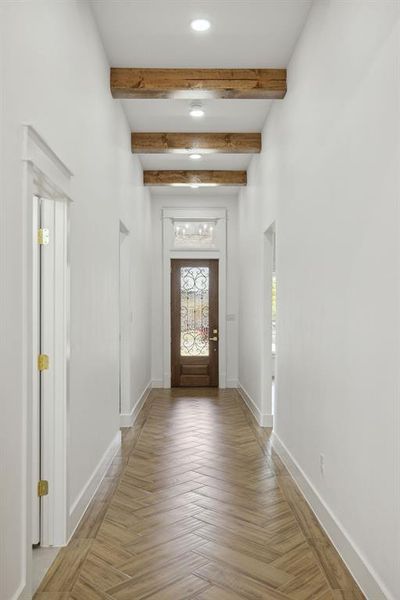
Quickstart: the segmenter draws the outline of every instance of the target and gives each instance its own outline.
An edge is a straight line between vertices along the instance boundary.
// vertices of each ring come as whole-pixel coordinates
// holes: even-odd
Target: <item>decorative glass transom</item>
[[[197,248],[210,247],[214,247],[215,239],[215,222],[210,221],[198,222],[200,221],[192,222],[184,222],[180,221],[174,223],[174,243],[175,247],[193,247]]]
[[[180,348],[181,356],[209,356],[209,267],[181,267],[181,343]]]

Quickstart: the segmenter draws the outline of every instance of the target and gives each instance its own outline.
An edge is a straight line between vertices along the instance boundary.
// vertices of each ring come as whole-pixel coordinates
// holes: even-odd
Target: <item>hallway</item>
[[[400,0],[0,0],[0,600],[400,600],[400,127]]]
[[[321,529],[282,463],[270,447],[271,430],[260,428],[235,390],[153,390],[133,428],[124,430],[121,453],[115,459],[72,540],[60,553],[35,596],[35,600],[185,600],[191,598],[202,600],[357,600],[364,598],[331,544]]]

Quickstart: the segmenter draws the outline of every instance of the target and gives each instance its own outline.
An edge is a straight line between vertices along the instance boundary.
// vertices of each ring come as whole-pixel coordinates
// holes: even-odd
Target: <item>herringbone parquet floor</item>
[[[279,459],[270,447],[270,431],[258,427],[235,390],[154,390],[133,428],[124,430],[122,447],[70,544],[61,551],[35,596],[36,600],[185,600],[359,600],[364,598]]]

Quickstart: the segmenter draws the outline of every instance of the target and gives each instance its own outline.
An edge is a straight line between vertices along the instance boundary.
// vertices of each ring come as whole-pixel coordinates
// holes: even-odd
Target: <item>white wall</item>
[[[150,347],[149,274],[150,213],[149,196],[141,185],[142,174],[138,161],[131,156],[129,129],[119,103],[111,98],[109,87],[109,69],[88,5],[81,1],[55,2],[54,1],[1,2],[1,150],[2,154],[0,279],[1,283],[1,359],[0,363],[1,397],[1,414],[0,599],[7,600],[18,597],[27,576],[25,560],[25,533],[29,526],[25,519],[24,492],[27,483],[25,438],[27,390],[23,375],[25,302],[23,272],[23,248],[29,241],[22,191],[22,123],[31,123],[73,172],[71,220],[71,351],[69,420],[69,507],[74,504],[119,428],[118,400],[118,269],[119,221],[120,217],[131,231],[133,259],[132,286],[133,297],[132,356],[132,400],[138,397],[150,380]]]
[[[131,246],[131,290],[130,290],[132,318],[131,331],[131,376],[130,380],[131,400],[130,410],[131,414],[151,382],[151,311],[149,307],[151,303],[151,280],[150,276],[152,244],[151,201],[149,191],[142,186],[142,169],[138,160],[127,152],[128,148],[126,140],[130,141],[129,132],[125,131],[124,138],[119,147],[119,159],[121,167],[122,195],[123,200],[120,204],[120,217],[125,226],[129,229],[129,242]]]
[[[390,1],[372,2],[323,0],[315,3],[288,69],[288,93],[284,101],[274,103],[263,132],[263,153],[253,159],[247,188],[242,192],[239,207],[241,271],[240,312],[240,381],[261,407],[260,360],[262,306],[261,277],[263,231],[276,219],[277,241],[278,310],[278,392],[275,434],[298,467],[343,530],[343,548],[353,545],[368,571],[364,573],[356,558],[350,565],[371,600],[379,599],[376,582],[390,599],[400,598],[399,559],[400,498],[398,493],[400,428],[398,402],[399,214],[399,3]],[[320,452],[325,455],[325,476],[319,470]]]
[[[152,277],[153,286],[152,299],[152,378],[154,385],[161,386],[163,381],[163,304],[162,239],[162,209],[167,208],[225,208],[227,212],[227,315],[234,315],[234,320],[227,321],[227,387],[236,387],[238,378],[238,265],[237,242],[237,197],[220,195],[216,197],[200,195],[194,192],[192,197],[174,197],[154,194],[152,198],[152,228],[153,234]]]

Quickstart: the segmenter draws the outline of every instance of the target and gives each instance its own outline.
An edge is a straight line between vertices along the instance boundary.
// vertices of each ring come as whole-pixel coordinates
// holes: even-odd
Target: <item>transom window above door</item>
[[[216,221],[180,221],[174,221],[174,246],[181,248],[215,248],[215,241]]]

